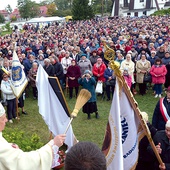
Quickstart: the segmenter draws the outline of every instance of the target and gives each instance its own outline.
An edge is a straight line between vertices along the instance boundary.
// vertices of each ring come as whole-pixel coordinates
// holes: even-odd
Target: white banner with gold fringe
[[[109,117],[109,121],[108,123],[102,150],[106,156],[107,164],[107,170],[117,170],[115,169],[123,170],[127,170],[134,169],[136,165],[138,157],[138,140],[139,136],[138,131],[139,125],[139,121],[134,112],[133,108],[132,108],[126,95],[123,90],[119,88],[118,82],[116,82],[116,85],[114,94],[111,108]],[[120,94],[119,92],[120,89]]]
[[[10,74],[11,78],[11,87],[13,91],[15,96],[19,98],[22,93],[27,85],[28,84],[28,80],[27,79],[24,71],[23,68],[22,64],[21,64],[15,51],[13,53],[12,63],[11,76]]]

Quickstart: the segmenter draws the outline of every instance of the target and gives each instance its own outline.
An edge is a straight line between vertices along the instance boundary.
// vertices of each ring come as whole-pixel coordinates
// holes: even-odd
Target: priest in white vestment
[[[0,104],[0,170],[50,170],[51,168],[59,165],[58,158],[59,158],[58,151],[59,147],[62,146],[65,139],[65,134],[56,136],[55,138],[45,145],[39,149],[35,151],[28,152],[24,152],[15,144],[8,143],[3,137],[2,135],[2,131],[4,130],[6,122],[8,121],[6,117],[5,111],[1,103]]]

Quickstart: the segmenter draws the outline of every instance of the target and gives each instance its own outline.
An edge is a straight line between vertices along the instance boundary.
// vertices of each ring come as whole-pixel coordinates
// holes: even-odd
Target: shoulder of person
[[[157,131],[155,135],[156,136],[164,136],[165,134],[165,130],[159,130],[161,131]]]

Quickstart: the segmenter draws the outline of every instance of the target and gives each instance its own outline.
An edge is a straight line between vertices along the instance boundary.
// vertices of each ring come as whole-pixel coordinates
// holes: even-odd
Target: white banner
[[[13,91],[15,96],[19,98],[22,93],[27,85],[28,83],[28,81],[25,75],[25,73],[23,69],[23,66],[21,64],[15,51],[13,53],[12,63],[11,76],[11,87]]]
[[[107,170],[129,170],[135,166],[137,162],[138,156],[138,130],[139,122],[131,106],[125,93],[124,93],[121,89],[119,94],[119,86],[117,82],[116,83],[116,84],[113,98],[109,117],[109,124],[107,125],[107,129],[102,149],[106,156],[107,164]]]
[[[40,65],[38,69],[36,80],[37,90],[38,88],[38,100],[39,112],[42,116],[49,129],[53,134],[55,136],[59,134],[63,134],[70,120],[65,110],[62,105],[63,101],[64,103],[65,101],[63,97],[61,101],[59,101],[58,95],[54,92],[53,88],[54,89],[50,83],[48,78],[48,74],[45,71],[41,65]],[[77,141],[74,135],[72,128],[72,126],[70,126],[66,135],[66,139],[65,142],[68,146],[69,148],[74,145]],[[61,94],[61,91],[57,91],[58,94]]]

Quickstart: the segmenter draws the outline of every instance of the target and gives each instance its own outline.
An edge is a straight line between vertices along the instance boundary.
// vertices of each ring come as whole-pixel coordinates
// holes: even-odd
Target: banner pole
[[[147,126],[145,121],[144,121],[139,109],[137,103],[134,98],[133,95],[130,90],[119,68],[120,64],[114,61],[115,53],[115,51],[107,46],[105,40],[104,42],[104,46],[106,50],[105,51],[105,59],[107,59],[110,63],[112,71],[113,70],[116,77],[118,79],[119,87],[123,88],[124,91],[131,105],[139,120],[143,130],[144,130],[145,134],[146,135],[151,146],[160,165],[162,166],[164,165],[162,160],[158,152],[150,134],[150,132]]]

